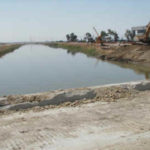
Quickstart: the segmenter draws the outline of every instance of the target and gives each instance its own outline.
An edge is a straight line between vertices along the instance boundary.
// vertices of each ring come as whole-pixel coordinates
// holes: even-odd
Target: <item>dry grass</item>
[[[0,57],[1,57],[8,53],[12,52],[22,46],[21,44],[12,44],[10,45],[4,45],[0,46]]]

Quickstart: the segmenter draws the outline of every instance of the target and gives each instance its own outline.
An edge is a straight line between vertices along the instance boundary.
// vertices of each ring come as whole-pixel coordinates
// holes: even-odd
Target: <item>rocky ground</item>
[[[123,85],[121,87],[119,83],[118,85],[94,87],[81,88],[73,89],[59,90],[42,93],[33,94],[21,95],[12,95],[4,97],[0,97],[0,114],[2,114],[8,111],[18,111],[18,110],[42,107],[46,107],[50,108],[66,106],[76,106],[87,103],[92,103],[98,101],[112,102],[116,102],[118,99],[123,98],[136,97],[136,95],[139,91],[132,87],[133,86]],[[134,86],[138,86],[138,84],[134,85],[134,82],[133,84]],[[139,85],[141,84],[139,81]]]
[[[24,100],[32,103],[36,101],[40,102],[45,100],[40,98],[47,95],[47,100],[53,101],[54,97],[57,102],[60,97],[65,99],[68,102],[59,101],[59,103],[42,107],[38,106],[23,110],[15,110],[11,111],[6,109],[1,112],[0,119],[0,150],[25,150],[23,149],[31,150],[65,150],[69,149],[74,150],[78,149],[81,150],[102,150],[100,149],[109,150],[149,150],[150,144],[150,84],[149,80],[144,82],[99,87],[91,87],[91,88],[62,91],[56,91],[50,94],[46,93],[38,94],[38,100],[34,99],[30,100],[33,95],[18,96],[18,101],[22,97],[28,97],[28,99],[24,98]],[[13,103],[9,101],[10,99],[6,97],[8,105],[15,105],[23,102],[19,102],[12,98]],[[88,98],[94,93],[86,94],[93,90],[95,94],[92,99]],[[82,99],[82,96],[86,96],[87,98]],[[3,104],[5,100],[1,98]],[[78,99],[76,102],[75,98]]]

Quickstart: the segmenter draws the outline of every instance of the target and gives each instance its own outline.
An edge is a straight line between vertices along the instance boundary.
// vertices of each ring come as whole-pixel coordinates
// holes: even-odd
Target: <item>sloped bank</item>
[[[72,89],[62,90],[58,90],[50,92],[41,93],[25,95],[17,95],[5,97],[1,97],[0,100],[0,112],[3,113],[4,111],[13,110],[18,110],[27,109],[35,107],[49,107],[49,108],[53,107],[72,106],[76,106],[82,104],[94,102],[99,101],[116,102],[118,99],[123,98],[136,97],[137,93],[141,91],[150,90],[150,81],[140,81],[138,82],[134,82],[119,84],[108,85],[91,87],[85,88]]]
[[[100,47],[99,45],[95,44],[80,43],[74,42],[55,42],[51,43],[45,43],[45,45],[46,45],[57,48],[64,48],[68,50],[68,52],[75,54],[75,53],[80,52],[84,53],[89,56],[91,56],[102,59],[103,60],[107,60],[123,62],[143,63],[149,64],[150,66],[150,45],[138,45],[124,44],[120,44],[119,46],[119,43],[115,45],[111,44],[107,44],[106,46]]]
[[[95,58],[110,62],[110,63],[115,64],[124,68],[127,68],[132,69],[136,72],[144,74],[146,79],[150,79],[150,45],[132,45],[127,43],[123,43],[119,45],[119,43],[112,43],[114,44],[108,43],[104,45],[106,46],[101,47],[98,45],[93,43],[91,44],[87,43],[71,42],[50,42],[48,43],[44,43],[44,45],[55,48],[62,48],[66,50],[67,50],[67,52],[73,54],[71,55],[75,55],[77,53],[83,53],[90,57],[95,57]]]
[[[8,53],[12,52],[17,49],[21,47],[23,44],[2,44],[4,45],[0,45],[0,57],[1,57],[7,54]]]

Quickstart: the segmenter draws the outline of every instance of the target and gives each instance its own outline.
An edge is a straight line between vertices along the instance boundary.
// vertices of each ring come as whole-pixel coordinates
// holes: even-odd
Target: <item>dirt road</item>
[[[84,104],[80,106],[38,110],[34,111],[33,109],[25,112],[18,112],[10,114],[7,114],[0,116],[0,150],[78,150],[144,150],[150,150],[150,91],[138,92],[136,97],[122,98],[115,102],[97,102],[88,104]]]

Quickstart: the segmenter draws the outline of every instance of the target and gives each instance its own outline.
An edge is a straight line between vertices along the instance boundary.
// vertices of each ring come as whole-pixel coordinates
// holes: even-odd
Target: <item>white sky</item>
[[[145,25],[150,21],[150,0],[89,0],[28,0],[0,0],[0,42],[26,41],[30,41],[31,39],[36,41],[55,40],[65,40],[65,34],[73,32],[82,38],[86,32],[91,32],[94,36],[93,26],[95,26],[99,31],[106,30],[110,28],[117,31],[121,37],[124,35],[125,30],[132,27],[132,26]]]

